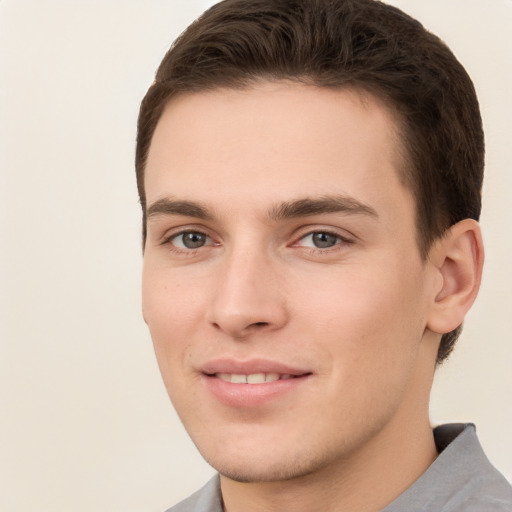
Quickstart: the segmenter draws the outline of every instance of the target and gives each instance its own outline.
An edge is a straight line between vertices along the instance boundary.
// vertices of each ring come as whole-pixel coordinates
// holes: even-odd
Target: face
[[[424,350],[432,283],[430,267],[420,257],[416,242],[413,197],[399,180],[396,123],[387,108],[373,98],[348,90],[332,90],[280,82],[262,83],[243,91],[223,90],[179,96],[169,103],[157,127],[148,156],[145,180],[148,210],[148,236],[145,249],[143,279],[143,313],[150,330],[163,379],[175,408],[200,452],[220,473],[238,481],[275,481],[315,473],[342,464],[381,440],[399,436],[401,426],[417,417],[419,405],[427,401],[435,350]]]

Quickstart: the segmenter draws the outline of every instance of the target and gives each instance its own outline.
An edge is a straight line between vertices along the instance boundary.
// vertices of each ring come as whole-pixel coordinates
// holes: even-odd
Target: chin
[[[237,463],[216,464],[216,462],[207,461],[225,478],[241,483],[261,483],[280,482],[292,480],[303,477],[316,471],[312,468],[307,469],[300,467],[293,466],[291,462],[287,461],[286,465],[258,467],[253,465],[249,462],[243,464]]]
[[[238,453],[218,453],[211,455],[200,449],[201,454],[210,465],[222,476],[237,482],[246,483],[282,482],[301,478],[317,472],[331,463],[329,453],[325,453],[320,456],[300,451],[291,456],[291,450],[280,451],[274,446],[270,453],[266,450],[253,454],[246,452],[242,455]]]

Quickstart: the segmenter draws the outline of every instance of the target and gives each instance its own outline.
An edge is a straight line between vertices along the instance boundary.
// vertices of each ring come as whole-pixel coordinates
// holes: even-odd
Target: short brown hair
[[[137,185],[143,212],[143,237],[146,238],[146,207],[144,183],[144,168],[152,136],[166,104],[174,95],[184,92],[204,91],[222,87],[243,88],[259,80],[289,80],[330,88],[350,87],[368,92],[380,98],[398,114],[404,160],[401,176],[415,197],[418,247],[425,259],[432,244],[452,225],[465,218],[479,219],[484,161],[484,139],[477,97],[470,77],[446,45],[417,21],[396,8],[374,0],[224,0],[208,10],[177,39],[165,56],[157,71],[155,80],[142,101],[139,117],[136,156]],[[460,328],[443,335],[438,355],[438,363],[449,355],[460,332]]]

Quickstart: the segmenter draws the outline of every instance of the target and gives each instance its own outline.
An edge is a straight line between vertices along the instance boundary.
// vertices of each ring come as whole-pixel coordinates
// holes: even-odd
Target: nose
[[[288,315],[285,298],[280,283],[279,272],[269,256],[255,251],[243,250],[233,251],[231,255],[223,261],[216,280],[217,286],[213,294],[208,313],[208,321],[215,328],[236,339],[246,339],[253,334],[274,331],[283,327],[288,322]]]

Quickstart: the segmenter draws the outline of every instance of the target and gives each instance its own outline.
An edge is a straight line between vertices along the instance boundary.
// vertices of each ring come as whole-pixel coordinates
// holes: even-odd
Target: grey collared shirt
[[[439,455],[435,461],[415,483],[390,504],[380,512],[512,512],[512,488],[506,480],[491,464],[485,455],[478,440],[474,425],[470,424],[448,424],[434,428],[434,435]],[[212,479],[199,491],[166,512],[223,512],[219,476]]]

